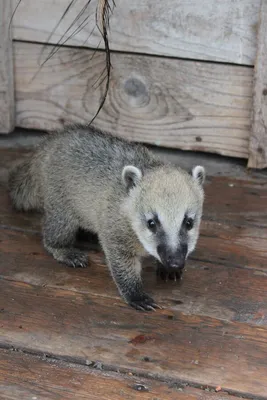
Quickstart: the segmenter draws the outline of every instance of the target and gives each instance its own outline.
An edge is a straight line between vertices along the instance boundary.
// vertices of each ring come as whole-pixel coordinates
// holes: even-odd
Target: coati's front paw
[[[165,281],[172,280],[176,281],[182,279],[183,271],[182,269],[166,268],[161,264],[158,264],[157,267],[157,276],[161,278],[161,279]]]
[[[128,301],[128,303],[129,305],[137,310],[144,311],[154,311],[157,309],[161,309],[161,307],[155,303],[153,299],[149,296],[144,293],[143,293],[131,297]]]

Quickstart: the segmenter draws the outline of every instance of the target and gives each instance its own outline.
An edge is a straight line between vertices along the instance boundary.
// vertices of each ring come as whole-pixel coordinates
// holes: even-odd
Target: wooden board
[[[260,0],[225,0],[221,2],[214,0],[206,0],[200,3],[196,0],[179,1],[173,0],[162,1],[158,0],[137,0],[131,1],[117,0],[115,9],[110,22],[110,46],[114,50],[188,58],[193,59],[219,61],[249,65],[253,65],[255,60],[257,24],[259,18]],[[99,46],[100,36],[97,28],[93,30],[95,23],[95,10],[96,0],[91,2],[87,12],[80,17],[71,29],[67,31],[87,1],[83,0],[75,1],[73,6],[69,9],[62,22],[58,25],[59,21],[71,0],[39,0],[37,8],[35,0],[22,0],[14,19],[14,36],[16,40],[32,41],[57,43],[65,33],[62,43],[70,34],[77,33],[66,43],[73,45],[95,47]],[[80,31],[83,21],[86,26]],[[100,47],[104,47],[101,41]],[[87,16],[91,17],[85,21]]]
[[[13,64],[12,39],[9,30],[9,23],[12,11],[11,2],[4,0],[0,0],[0,133],[7,133],[13,130],[14,126],[15,118],[14,91],[13,76],[14,75],[13,68]]]
[[[51,355],[67,360],[72,360],[85,365],[91,362],[98,363],[104,367],[175,382],[185,381],[197,385],[220,386],[225,390],[246,395],[252,393],[256,396],[267,397],[266,373],[267,369],[267,328],[242,323],[221,321],[217,319],[162,310],[155,313],[134,312],[120,300],[79,293],[74,291],[48,288],[17,282],[0,280],[1,321],[1,347],[5,345],[38,353]]]
[[[57,263],[42,248],[40,232],[40,215],[28,213],[17,213],[12,210],[6,191],[7,170],[13,162],[26,155],[25,150],[0,150],[0,343],[0,348],[16,348],[19,352],[0,351],[0,396],[5,400],[41,398],[52,400],[74,398],[90,398],[116,399],[125,398],[201,400],[230,400],[225,393],[216,394],[211,392],[218,386],[231,394],[252,399],[267,399],[267,323],[266,214],[267,185],[260,173],[244,174],[243,179],[216,176],[207,178],[205,210],[200,239],[196,251],[189,261],[182,281],[164,283],[156,280],[152,264],[149,260],[145,263],[144,276],[145,289],[165,308],[154,313],[139,313],[127,306],[121,299],[106,267],[103,254],[97,250],[89,251],[90,267],[86,269],[71,269]],[[144,392],[133,392],[133,384],[140,381],[150,390]],[[89,250],[89,244],[80,241],[79,245]]]
[[[113,70],[109,93],[104,107],[95,122],[97,126],[129,139],[167,147],[213,152],[230,156],[247,158],[250,120],[253,70],[247,67],[214,64],[180,60],[155,58],[135,55],[116,54],[112,55]],[[104,64],[104,53],[87,50],[63,48],[39,70],[38,60],[42,47],[36,44],[15,43],[16,91],[16,125],[27,128],[46,129],[59,128],[70,122],[89,122],[95,114],[103,93],[103,87],[93,87],[100,77]]]
[[[176,387],[155,381],[137,377],[126,374],[121,374],[109,372],[101,372],[88,367],[84,367],[76,364],[71,364],[49,359],[43,359],[25,354],[11,351],[0,350],[0,396],[6,400],[30,399],[47,400],[73,400],[73,398],[80,400],[126,400],[153,400],[157,399],[180,400],[236,400],[237,397],[227,395],[225,392],[214,393],[196,389],[181,385]]]
[[[262,3],[260,17],[260,23],[258,35],[257,50],[257,56],[255,68],[254,93],[253,106],[253,117],[252,132],[250,137],[249,158],[248,166],[251,168],[267,168],[267,0],[262,0]]]
[[[204,213],[203,218],[206,223],[202,229],[220,226],[219,224],[225,225],[224,237],[228,226],[228,231],[231,235],[231,230],[250,227],[267,228],[266,199],[267,201],[267,185],[265,173],[258,171],[249,171],[245,168],[239,165],[235,167],[236,177],[228,176],[232,171],[227,168],[225,173],[222,167],[219,166],[219,172],[214,170],[214,166],[207,165],[207,161],[204,154],[202,159],[193,159],[183,168],[191,169],[196,162],[202,164],[206,167],[208,175],[205,184],[205,194]],[[32,151],[28,148],[5,148],[0,150],[0,184],[1,188],[0,195],[1,213],[0,224],[5,225],[12,226],[16,229],[19,229],[39,231],[40,221],[38,214],[30,213],[16,213],[12,211],[6,188],[9,169],[17,163],[32,156]],[[181,165],[184,160],[179,151],[174,158],[174,152],[171,153],[171,158],[167,150],[163,154],[158,154],[162,159],[175,165]],[[216,157],[215,165],[220,165]],[[262,236],[260,229],[258,234]],[[234,234],[236,237],[236,230]]]
[[[267,285],[267,271],[266,264],[258,266],[256,257],[250,259],[253,268],[248,268],[246,264],[234,264],[232,258],[236,259],[235,248],[229,246],[228,257],[226,251],[224,261],[218,259],[218,253],[210,256],[211,249],[221,244],[211,242],[208,249],[208,238],[201,237],[198,248],[193,257],[188,261],[183,279],[180,283],[171,282],[165,283],[156,279],[155,266],[154,260],[147,260],[144,264],[143,278],[146,291],[153,296],[160,305],[173,312],[179,311],[189,315],[195,314],[223,320],[247,322],[259,326],[267,326],[267,294],[265,289]],[[120,296],[107,268],[103,252],[87,248],[90,264],[89,268],[82,270],[74,270],[56,262],[43,248],[40,235],[24,232],[19,232],[6,229],[0,231],[0,247],[1,255],[0,274],[1,278],[45,287],[60,288],[77,292],[103,296],[112,299],[120,300]],[[248,252],[248,248],[244,248],[244,252]],[[202,262],[201,257],[207,258]]]

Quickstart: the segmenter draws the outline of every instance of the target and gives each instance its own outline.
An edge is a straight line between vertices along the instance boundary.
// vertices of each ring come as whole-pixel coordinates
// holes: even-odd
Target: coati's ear
[[[197,166],[192,169],[192,175],[194,179],[198,181],[198,183],[202,186],[204,184],[205,178],[205,171],[204,167],[200,166]]]
[[[131,188],[132,188],[137,185],[137,183],[141,181],[142,177],[142,173],[140,169],[134,166],[130,165],[124,167],[122,173],[122,178],[123,182],[127,189],[128,192]]]

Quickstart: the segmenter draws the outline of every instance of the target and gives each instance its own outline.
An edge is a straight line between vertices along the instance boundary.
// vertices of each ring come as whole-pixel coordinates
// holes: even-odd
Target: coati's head
[[[191,175],[184,171],[178,168],[164,166],[148,171],[143,175],[140,169],[133,166],[125,166],[122,172],[122,178],[128,194],[124,208],[130,220],[133,229],[146,251],[157,259],[167,268],[183,268],[187,257],[194,249],[199,235],[199,228],[201,219],[204,196],[203,185],[205,178],[205,171],[203,167],[199,166],[194,167]]]

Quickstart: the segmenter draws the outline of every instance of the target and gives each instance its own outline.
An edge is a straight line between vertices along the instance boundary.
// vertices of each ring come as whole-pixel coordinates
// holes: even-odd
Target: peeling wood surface
[[[206,0],[201,2],[194,0],[181,1],[171,0],[145,0],[134,0],[130,2],[122,0],[117,0],[115,9],[110,21],[110,49],[128,52],[134,52],[203,60],[207,60],[250,65],[254,65],[256,50],[256,38],[260,6],[260,0],[225,0],[221,2],[214,0]],[[14,19],[14,38],[18,40],[58,43],[60,40],[62,44],[70,35],[71,39],[66,43],[76,46],[103,47],[98,29],[94,29],[96,0],[91,2],[87,12],[78,19],[70,30],[68,30],[74,20],[88,0],[79,0],[75,2],[58,26],[59,21],[70,2],[69,0],[39,0],[36,8],[36,0],[22,0]],[[14,7],[18,0],[13,0]]]
[[[249,158],[248,166],[251,168],[267,168],[267,0],[262,0],[257,46],[257,55],[255,69],[254,89],[253,110],[253,115],[252,132],[250,137]]]
[[[12,41],[8,27],[12,12],[11,2],[6,0],[0,0],[0,133],[8,133],[13,130],[14,126],[15,118],[14,90],[13,53],[13,46]]]
[[[0,272],[0,347],[12,347],[32,354],[2,351],[0,355],[0,375],[5,384],[0,386],[5,398],[16,399],[19,393],[43,399],[69,399],[75,389],[78,398],[123,398],[204,400],[208,399],[228,400],[227,393],[216,394],[204,389],[214,390],[217,386],[238,396],[267,399],[267,334],[266,203],[267,191],[266,180],[250,175],[243,179],[225,177],[209,176],[206,187],[206,200],[201,235],[197,249],[190,259],[182,282],[177,284],[157,282],[152,262],[147,259],[144,271],[144,280],[146,288],[164,308],[155,313],[139,313],[129,308],[120,298],[105,264],[104,256],[99,249],[83,241],[78,244],[87,249],[91,263],[89,268],[83,270],[67,268],[53,260],[42,248],[40,232],[40,215],[13,212],[8,199],[6,189],[7,167],[26,155],[24,151],[5,150],[1,151],[0,172],[1,200],[0,205],[0,249],[1,253]],[[131,383],[136,382],[138,373],[143,376],[143,384],[150,388],[147,393],[132,393]],[[38,355],[48,354],[52,361],[39,359]],[[103,367],[103,371],[96,371],[92,366]],[[190,385],[186,390],[181,383]],[[64,395],[64,387],[68,394]]]
[[[250,120],[252,97],[252,86],[253,68],[182,60],[156,58],[147,56],[119,54],[115,52],[112,56],[112,76],[107,100],[95,123],[99,127],[131,140],[144,142],[160,146],[217,153],[229,156],[247,158],[250,129]],[[90,122],[96,111],[103,94],[103,86],[99,86],[101,72],[105,64],[103,52],[66,48],[60,50],[40,69],[38,62],[43,47],[41,45],[18,42],[15,44],[16,90],[16,124],[21,127],[47,130],[56,129],[70,122]],[[43,52],[49,54],[50,47]]]

